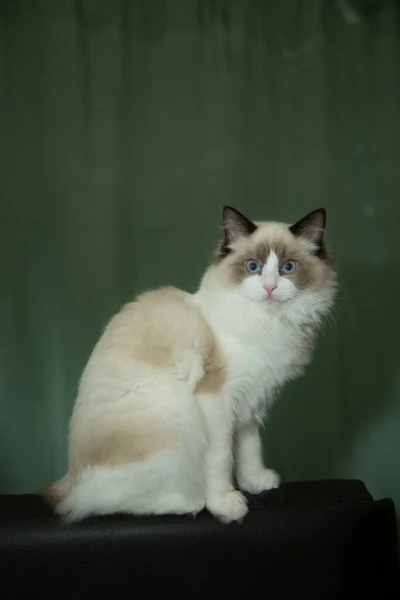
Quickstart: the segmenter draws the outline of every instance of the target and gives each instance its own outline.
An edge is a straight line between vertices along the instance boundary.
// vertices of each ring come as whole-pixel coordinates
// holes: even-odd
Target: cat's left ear
[[[249,236],[258,228],[255,224],[236,209],[230,206],[223,206],[223,224],[225,241],[225,245],[228,247],[233,243]]]
[[[289,228],[292,234],[296,236],[301,236],[315,244],[318,250],[323,248],[324,236],[326,225],[326,211],[322,207],[311,212],[291,226]]]

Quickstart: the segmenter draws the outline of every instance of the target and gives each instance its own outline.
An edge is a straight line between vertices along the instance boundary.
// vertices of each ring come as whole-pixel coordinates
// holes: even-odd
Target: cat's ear
[[[255,224],[236,209],[229,206],[224,206],[223,211],[224,247],[229,248],[234,243],[239,240],[249,236],[258,228]]]
[[[311,212],[291,226],[289,228],[292,234],[296,236],[301,236],[308,240],[316,246],[318,250],[322,249],[324,241],[324,236],[326,224],[326,211],[322,207]]]

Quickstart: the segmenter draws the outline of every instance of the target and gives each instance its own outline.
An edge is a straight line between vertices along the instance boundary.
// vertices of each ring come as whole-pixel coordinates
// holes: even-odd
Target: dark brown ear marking
[[[317,246],[315,254],[321,258],[325,258],[326,250],[324,242],[324,236],[326,224],[326,211],[322,207],[311,212],[288,228],[294,236],[301,236],[307,239]]]
[[[249,236],[256,231],[257,227],[255,224],[235,208],[228,206],[223,206],[223,224],[224,236],[218,253],[220,258],[227,256],[231,251],[231,244],[238,240]]]

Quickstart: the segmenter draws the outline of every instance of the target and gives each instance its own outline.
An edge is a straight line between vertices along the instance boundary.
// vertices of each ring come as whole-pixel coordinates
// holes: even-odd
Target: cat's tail
[[[49,505],[54,509],[65,499],[70,489],[71,486],[68,474],[48,486],[42,488],[35,493],[44,499],[48,505]]]

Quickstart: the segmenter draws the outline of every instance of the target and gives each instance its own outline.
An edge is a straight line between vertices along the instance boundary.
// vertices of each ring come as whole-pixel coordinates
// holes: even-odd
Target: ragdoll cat
[[[67,523],[90,516],[115,513],[148,514],[195,514],[205,507],[222,522],[240,521],[247,513],[246,498],[233,484],[233,474],[240,490],[254,494],[279,486],[279,474],[263,466],[260,431],[263,420],[283,383],[300,376],[310,362],[316,332],[332,306],[336,288],[336,278],[324,240],[325,210],[318,209],[291,226],[274,222],[253,222],[232,207],[225,207],[223,213],[223,238],[197,292],[192,294],[170,287],[144,293],[113,317],[93,351],[82,375],[69,429],[69,464],[67,476],[41,491]]]

